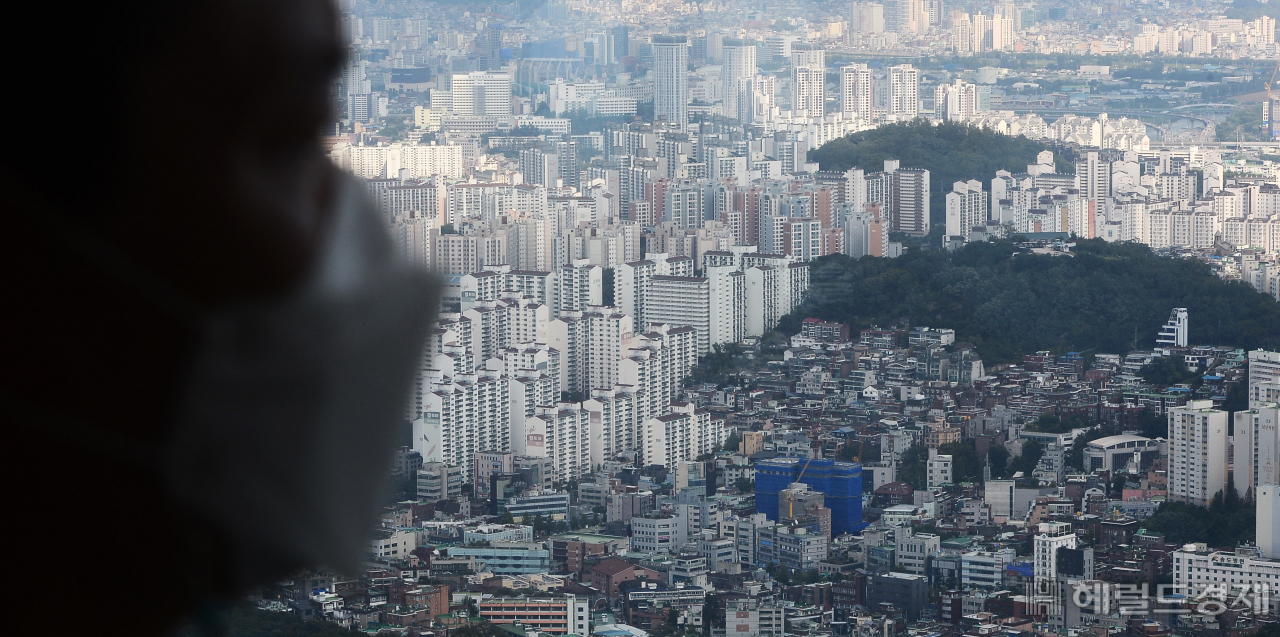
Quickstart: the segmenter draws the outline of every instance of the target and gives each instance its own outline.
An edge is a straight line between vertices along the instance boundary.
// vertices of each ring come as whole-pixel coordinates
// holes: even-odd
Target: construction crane
[[[794,484],[800,483],[812,459],[811,455],[806,461]],[[794,496],[789,499],[789,518],[794,519]]]

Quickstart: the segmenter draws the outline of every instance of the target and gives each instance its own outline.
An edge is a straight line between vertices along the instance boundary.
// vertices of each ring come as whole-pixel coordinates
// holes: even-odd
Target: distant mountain
[[[1245,284],[1220,280],[1202,261],[1157,256],[1141,243],[1110,244],[1100,240],[1079,240],[1072,256],[1020,254],[1011,242],[972,243],[957,251],[909,250],[897,259],[832,255],[812,261],[809,299],[779,324],[779,332],[798,333],[800,321],[807,316],[850,323],[855,330],[876,324],[886,327],[902,318],[914,324],[956,330],[956,340],[974,343],[987,364],[1019,361],[1023,355],[1040,350],[1124,353],[1132,349],[1136,330],[1138,348],[1153,348],[1156,333],[1174,307],[1187,307],[1190,315],[1190,343],[1280,350],[1280,303]]]

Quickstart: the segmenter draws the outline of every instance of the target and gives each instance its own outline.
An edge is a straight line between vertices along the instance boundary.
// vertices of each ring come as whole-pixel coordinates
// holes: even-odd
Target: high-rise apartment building
[[[726,38],[723,41],[723,62],[721,68],[721,79],[724,93],[723,110],[726,116],[734,118],[747,124],[752,121],[753,105],[753,81],[757,71],[756,53],[757,49],[754,39]]]
[[[919,83],[919,71],[913,66],[908,64],[890,67],[888,74],[888,113],[906,119],[918,117],[919,109],[918,89]]]
[[[1169,409],[1168,419],[1168,496],[1170,500],[1207,506],[1216,494],[1225,489],[1227,472],[1227,412],[1214,409],[1212,400],[1189,401],[1186,405]]]
[[[958,181],[953,184],[953,191],[946,196],[946,236],[951,237],[962,237],[966,242],[970,240],[972,227],[985,224],[988,210],[987,192],[983,190],[982,183],[976,180],[966,182]]]
[[[792,72],[792,111],[797,116],[812,118],[824,116],[825,111],[825,71],[822,67],[804,66],[795,66]]]
[[[857,118],[868,120],[872,119],[872,72],[866,64],[859,63],[841,67],[841,109],[846,118]]]
[[[654,35],[651,40],[654,62],[654,119],[664,119],[674,124],[677,130],[683,130],[688,124],[688,105],[689,101],[688,78],[688,37],[683,35]]]
[[[1237,492],[1245,499],[1256,499],[1260,488],[1265,485],[1280,485],[1280,404],[1254,404],[1247,410],[1234,412],[1234,434],[1232,438],[1234,449],[1234,485]]]
[[[892,230],[915,236],[926,236],[930,230],[930,175],[928,170],[916,168],[900,168],[892,172],[892,193],[893,199]]]

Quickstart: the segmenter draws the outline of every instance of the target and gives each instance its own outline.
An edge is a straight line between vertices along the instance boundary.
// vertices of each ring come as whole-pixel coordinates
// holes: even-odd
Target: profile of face
[[[117,199],[128,203],[106,228],[143,266],[166,275],[186,296],[214,305],[273,294],[293,284],[303,275],[324,229],[335,170],[321,151],[318,135],[333,122],[329,90],[342,59],[336,9],[326,0],[286,0],[264,3],[247,0],[195,2],[126,80],[134,89],[126,91],[125,126],[120,142],[132,174],[143,179],[119,179]]]
[[[429,276],[397,266],[378,218],[323,153],[319,138],[332,123],[330,86],[344,57],[335,8],[326,0],[202,0],[176,4],[146,1],[79,11],[60,25],[65,33],[102,47],[102,75],[86,78],[106,122],[81,152],[88,166],[68,166],[61,145],[23,145],[41,139],[9,104],[6,121],[19,124],[17,147],[33,149],[4,158],[0,198],[8,222],[0,236],[1,297],[7,301],[6,329],[0,332],[0,409],[9,439],[0,449],[0,472],[16,489],[6,506],[15,521],[16,546],[61,546],[57,551],[19,551],[9,566],[31,592],[20,599],[33,626],[54,615],[64,622],[98,621],[100,609],[134,606],[145,589],[149,613],[145,626],[130,620],[131,634],[164,634],[211,596],[234,596],[246,585],[274,578],[356,541],[392,438],[389,427],[400,418],[407,388],[436,299]],[[111,582],[95,590],[95,605],[67,605],[50,591],[66,586],[66,574],[81,571],[86,559]],[[339,476],[345,510],[306,491],[309,475]],[[40,116],[66,122],[82,105],[52,100]],[[250,501],[255,492],[268,493],[297,513],[271,519],[272,501]],[[47,54],[55,62],[81,61],[82,50],[64,46]],[[71,501],[74,515],[49,525],[49,509]],[[167,295],[194,310],[184,317],[155,299]],[[19,10],[18,23],[49,17],[33,5]]]

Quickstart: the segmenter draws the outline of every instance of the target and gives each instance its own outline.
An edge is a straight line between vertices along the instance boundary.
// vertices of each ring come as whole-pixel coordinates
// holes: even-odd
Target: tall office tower
[[[752,81],[757,71],[755,40],[750,39],[724,38],[722,47],[723,61],[721,69],[721,77],[724,94],[723,113],[744,123],[752,122]]]
[[[924,10],[924,0],[887,0],[884,4],[885,20],[885,30],[889,32],[906,33],[920,33],[928,30],[928,20]]]
[[[919,70],[908,64],[891,67],[888,74],[889,101],[888,108],[889,114],[910,118],[918,117],[919,109],[918,91],[919,81]]]
[[[1256,544],[1266,558],[1273,559],[1280,558],[1280,487],[1275,484],[1261,486],[1258,490],[1256,516]]]
[[[1058,563],[1057,554],[1060,549],[1076,549],[1076,537],[1069,522],[1049,522],[1039,524],[1039,533],[1034,538],[1034,595],[1036,604],[1046,606],[1051,621],[1062,616],[1063,610],[1062,596],[1058,586],[1057,569]]]
[[[825,76],[824,70],[818,67],[798,66],[793,68],[792,83],[792,111],[795,116],[802,116],[811,118],[822,117],[825,113],[825,98],[824,94]]]
[[[1101,160],[1098,152],[1088,152],[1085,158],[1076,162],[1075,188],[1079,191],[1080,195],[1092,203],[1092,210],[1087,211],[1091,214],[1097,211],[1105,211],[1106,199],[1110,196],[1111,174],[1111,162]]]
[[[1258,490],[1265,485],[1280,485],[1280,407],[1277,403],[1251,405],[1250,410],[1234,412],[1234,482],[1237,492],[1245,499],[1260,498]]]
[[[996,16],[991,20],[991,51],[1006,51],[1012,49],[1014,42],[1014,20],[1008,17]]]
[[[927,22],[929,27],[940,27],[942,24],[942,17],[944,14],[944,4],[942,0],[923,0],[923,8]]]
[[[872,119],[872,73],[866,64],[859,63],[841,67],[841,108],[846,118],[856,117],[868,121]]]
[[[793,66],[800,67],[811,67],[821,69],[825,68],[825,52],[824,48],[821,44],[796,42],[791,45],[791,62]]]
[[[1213,409],[1213,403],[1209,400],[1189,401],[1186,405],[1169,408],[1168,443],[1169,450],[1168,477],[1168,496],[1171,501],[1185,502],[1207,507],[1216,494],[1225,489],[1227,476],[1228,412]]]
[[[496,69],[502,66],[501,54],[504,26],[501,22],[491,21],[487,25],[483,34],[482,51],[484,55],[480,60],[483,70]]]
[[[624,58],[629,56],[629,28],[626,26],[617,26],[609,29],[608,34],[608,62],[613,63],[619,63]]]
[[[915,236],[926,236],[930,230],[930,174],[928,170],[915,168],[902,168],[892,172],[894,207],[892,221],[892,230]]]
[[[687,127],[689,94],[688,87],[688,58],[687,35],[653,35],[652,39],[654,74],[654,119],[665,119],[673,124],[677,130],[683,130]]]
[[[966,242],[970,240],[972,227],[986,223],[988,210],[987,193],[983,190],[981,182],[973,179],[967,182],[960,181],[954,182],[952,192],[946,195],[946,233],[948,237],[963,237]]]
[[[1167,347],[1188,347],[1189,316],[1186,308],[1174,308],[1171,312],[1169,319],[1161,328],[1156,341],[1158,346]]]
[[[464,74],[456,74],[452,76],[451,109],[454,115],[471,116],[510,117],[513,113],[512,102],[511,77],[507,74],[478,71]]]
[[[885,31],[885,16],[884,5],[877,3],[856,2],[852,4],[851,23],[851,30],[860,33],[881,33]]]
[[[819,459],[805,460],[797,458],[777,458],[757,462],[756,511],[772,520],[778,520],[780,493],[795,483],[807,485],[812,490],[825,494],[825,505],[831,512],[831,531],[833,535],[858,532],[867,526],[862,520],[862,468],[860,464]]]

